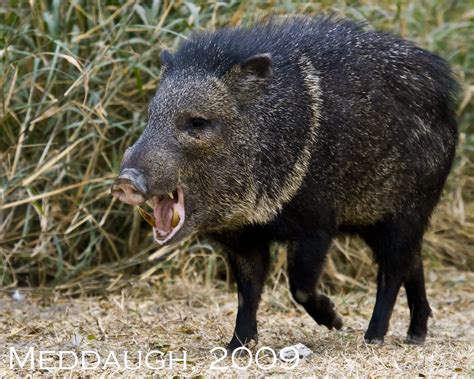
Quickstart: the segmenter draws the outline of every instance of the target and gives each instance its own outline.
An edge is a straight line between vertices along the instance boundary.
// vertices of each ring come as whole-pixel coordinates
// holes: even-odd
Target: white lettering
[[[57,367],[51,366],[47,366],[44,364],[48,363],[51,363],[52,360],[55,355],[57,358],[57,353],[54,351],[39,351],[39,369],[53,369]],[[49,358],[48,356],[49,354]]]
[[[76,353],[72,351],[59,351],[59,368],[68,370],[76,368],[76,367],[78,363],[78,357]],[[64,357],[67,355],[73,357],[74,361],[75,362],[71,365],[64,365]]]
[[[129,366],[128,351],[125,351],[124,354],[124,367],[127,369],[135,370],[141,367],[142,356],[142,352],[140,351],[138,351],[138,366],[131,367]]]
[[[82,352],[81,353],[81,368],[84,370],[93,370],[99,367],[100,363],[101,363],[101,359],[99,355],[96,351],[84,351]],[[88,361],[86,361],[86,356],[91,356],[93,355],[96,359],[95,366],[91,365],[89,367]]]
[[[120,369],[121,367],[118,361],[114,351],[111,351],[107,357],[103,366],[101,367],[104,369],[109,365],[115,365],[117,369]],[[111,360],[112,357],[114,362],[110,362]]]
[[[29,348],[23,361],[21,361],[14,347],[10,347],[9,351],[10,351],[9,359],[10,365],[10,369],[13,369],[14,367],[13,357],[15,356],[17,364],[18,364],[20,368],[24,368],[25,365],[29,358],[30,362],[30,368],[31,370],[35,370],[34,354],[34,347],[29,347]]]
[[[186,369],[187,361],[187,352],[185,351],[183,351],[183,358],[173,358],[173,351],[169,352],[169,368],[172,369],[173,369],[173,361],[176,362],[182,362],[183,364],[183,368]]]
[[[164,353],[158,350],[153,350],[149,352],[148,352],[146,356],[145,357],[145,364],[147,368],[156,370],[161,369],[163,369],[165,365],[163,358]],[[160,356],[161,366],[154,366],[150,365],[149,359],[152,354],[159,356],[159,358]],[[158,358],[156,360],[158,363]]]

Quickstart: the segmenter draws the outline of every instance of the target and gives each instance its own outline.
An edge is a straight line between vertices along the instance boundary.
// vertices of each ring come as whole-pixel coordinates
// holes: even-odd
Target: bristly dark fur
[[[340,233],[354,233],[362,237],[372,249],[379,267],[377,297],[373,315],[365,336],[367,342],[383,342],[399,287],[405,285],[411,314],[407,342],[423,343],[427,332],[427,320],[431,313],[425,292],[421,254],[422,238],[453,162],[458,133],[455,115],[457,84],[447,63],[436,55],[393,35],[365,30],[356,23],[328,18],[312,19],[299,17],[263,23],[251,28],[231,28],[193,35],[181,44],[175,53],[162,53],[163,75],[161,85],[150,107],[150,124],[124,160],[123,167],[133,167],[145,174],[150,194],[165,192],[179,184],[186,192],[187,224],[177,239],[194,232],[208,233],[226,246],[239,290],[239,308],[235,332],[229,348],[233,349],[257,338],[256,313],[268,263],[268,243],[274,240],[287,244],[289,280],[293,296],[319,324],[338,329],[343,325],[329,298],[317,292],[316,286],[332,239]],[[193,131],[177,121],[195,114],[210,120],[208,128]]]
[[[436,88],[444,98],[449,112],[454,112],[455,99],[459,89],[446,62],[438,56],[420,48],[411,42],[387,33],[363,30],[364,24],[342,19],[335,19],[331,17],[321,17],[313,20],[303,17],[292,17],[282,20],[274,19],[251,28],[228,28],[213,32],[195,33],[187,40],[182,42],[178,50],[172,57],[177,70],[196,69],[206,73],[212,73],[218,76],[225,74],[233,65],[240,63],[257,54],[270,53],[274,59],[273,64],[290,65],[294,64],[293,58],[305,53],[312,53],[312,61],[320,70],[324,68],[334,70],[338,67],[346,67],[352,70],[356,68],[366,73],[373,67],[380,69],[380,63],[384,62],[387,75],[397,76],[397,72],[401,73],[408,64],[408,70],[419,71],[419,80],[437,78]],[[422,84],[415,81],[407,84],[414,89],[414,95]],[[403,62],[407,56],[403,54],[410,54],[410,59],[419,59],[414,68],[410,65],[416,61]],[[390,73],[391,68],[397,70]]]

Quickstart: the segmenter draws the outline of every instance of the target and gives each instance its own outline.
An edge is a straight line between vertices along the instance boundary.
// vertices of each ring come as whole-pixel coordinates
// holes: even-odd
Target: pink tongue
[[[173,207],[175,203],[172,199],[166,197],[160,201],[156,199],[154,209],[154,214],[156,225],[156,227],[162,231],[167,232],[171,232],[172,228]]]

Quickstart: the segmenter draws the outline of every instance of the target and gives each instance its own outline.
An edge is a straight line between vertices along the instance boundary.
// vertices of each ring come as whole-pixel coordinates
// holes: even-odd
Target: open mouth
[[[150,199],[148,203],[153,209],[153,214],[146,212],[142,207],[138,206],[138,210],[141,215],[153,228],[154,240],[160,244],[163,244],[170,240],[181,228],[184,223],[185,217],[184,198],[184,194],[181,188],[177,188],[176,190],[167,194],[154,196]]]

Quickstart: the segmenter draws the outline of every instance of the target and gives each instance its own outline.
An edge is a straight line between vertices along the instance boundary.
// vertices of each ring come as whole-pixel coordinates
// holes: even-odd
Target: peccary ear
[[[270,54],[259,54],[249,58],[242,63],[235,64],[229,71],[227,74],[227,81],[233,92],[239,99],[243,103],[252,102],[261,92],[267,81],[272,75],[272,59]]]
[[[161,70],[164,71],[171,67],[173,62],[173,58],[172,54],[169,50],[165,49],[164,48],[161,52],[160,57],[161,66]]]
[[[241,72],[245,75],[252,75],[259,78],[269,78],[272,74],[272,60],[270,54],[260,54],[251,57],[244,62],[240,64]]]

